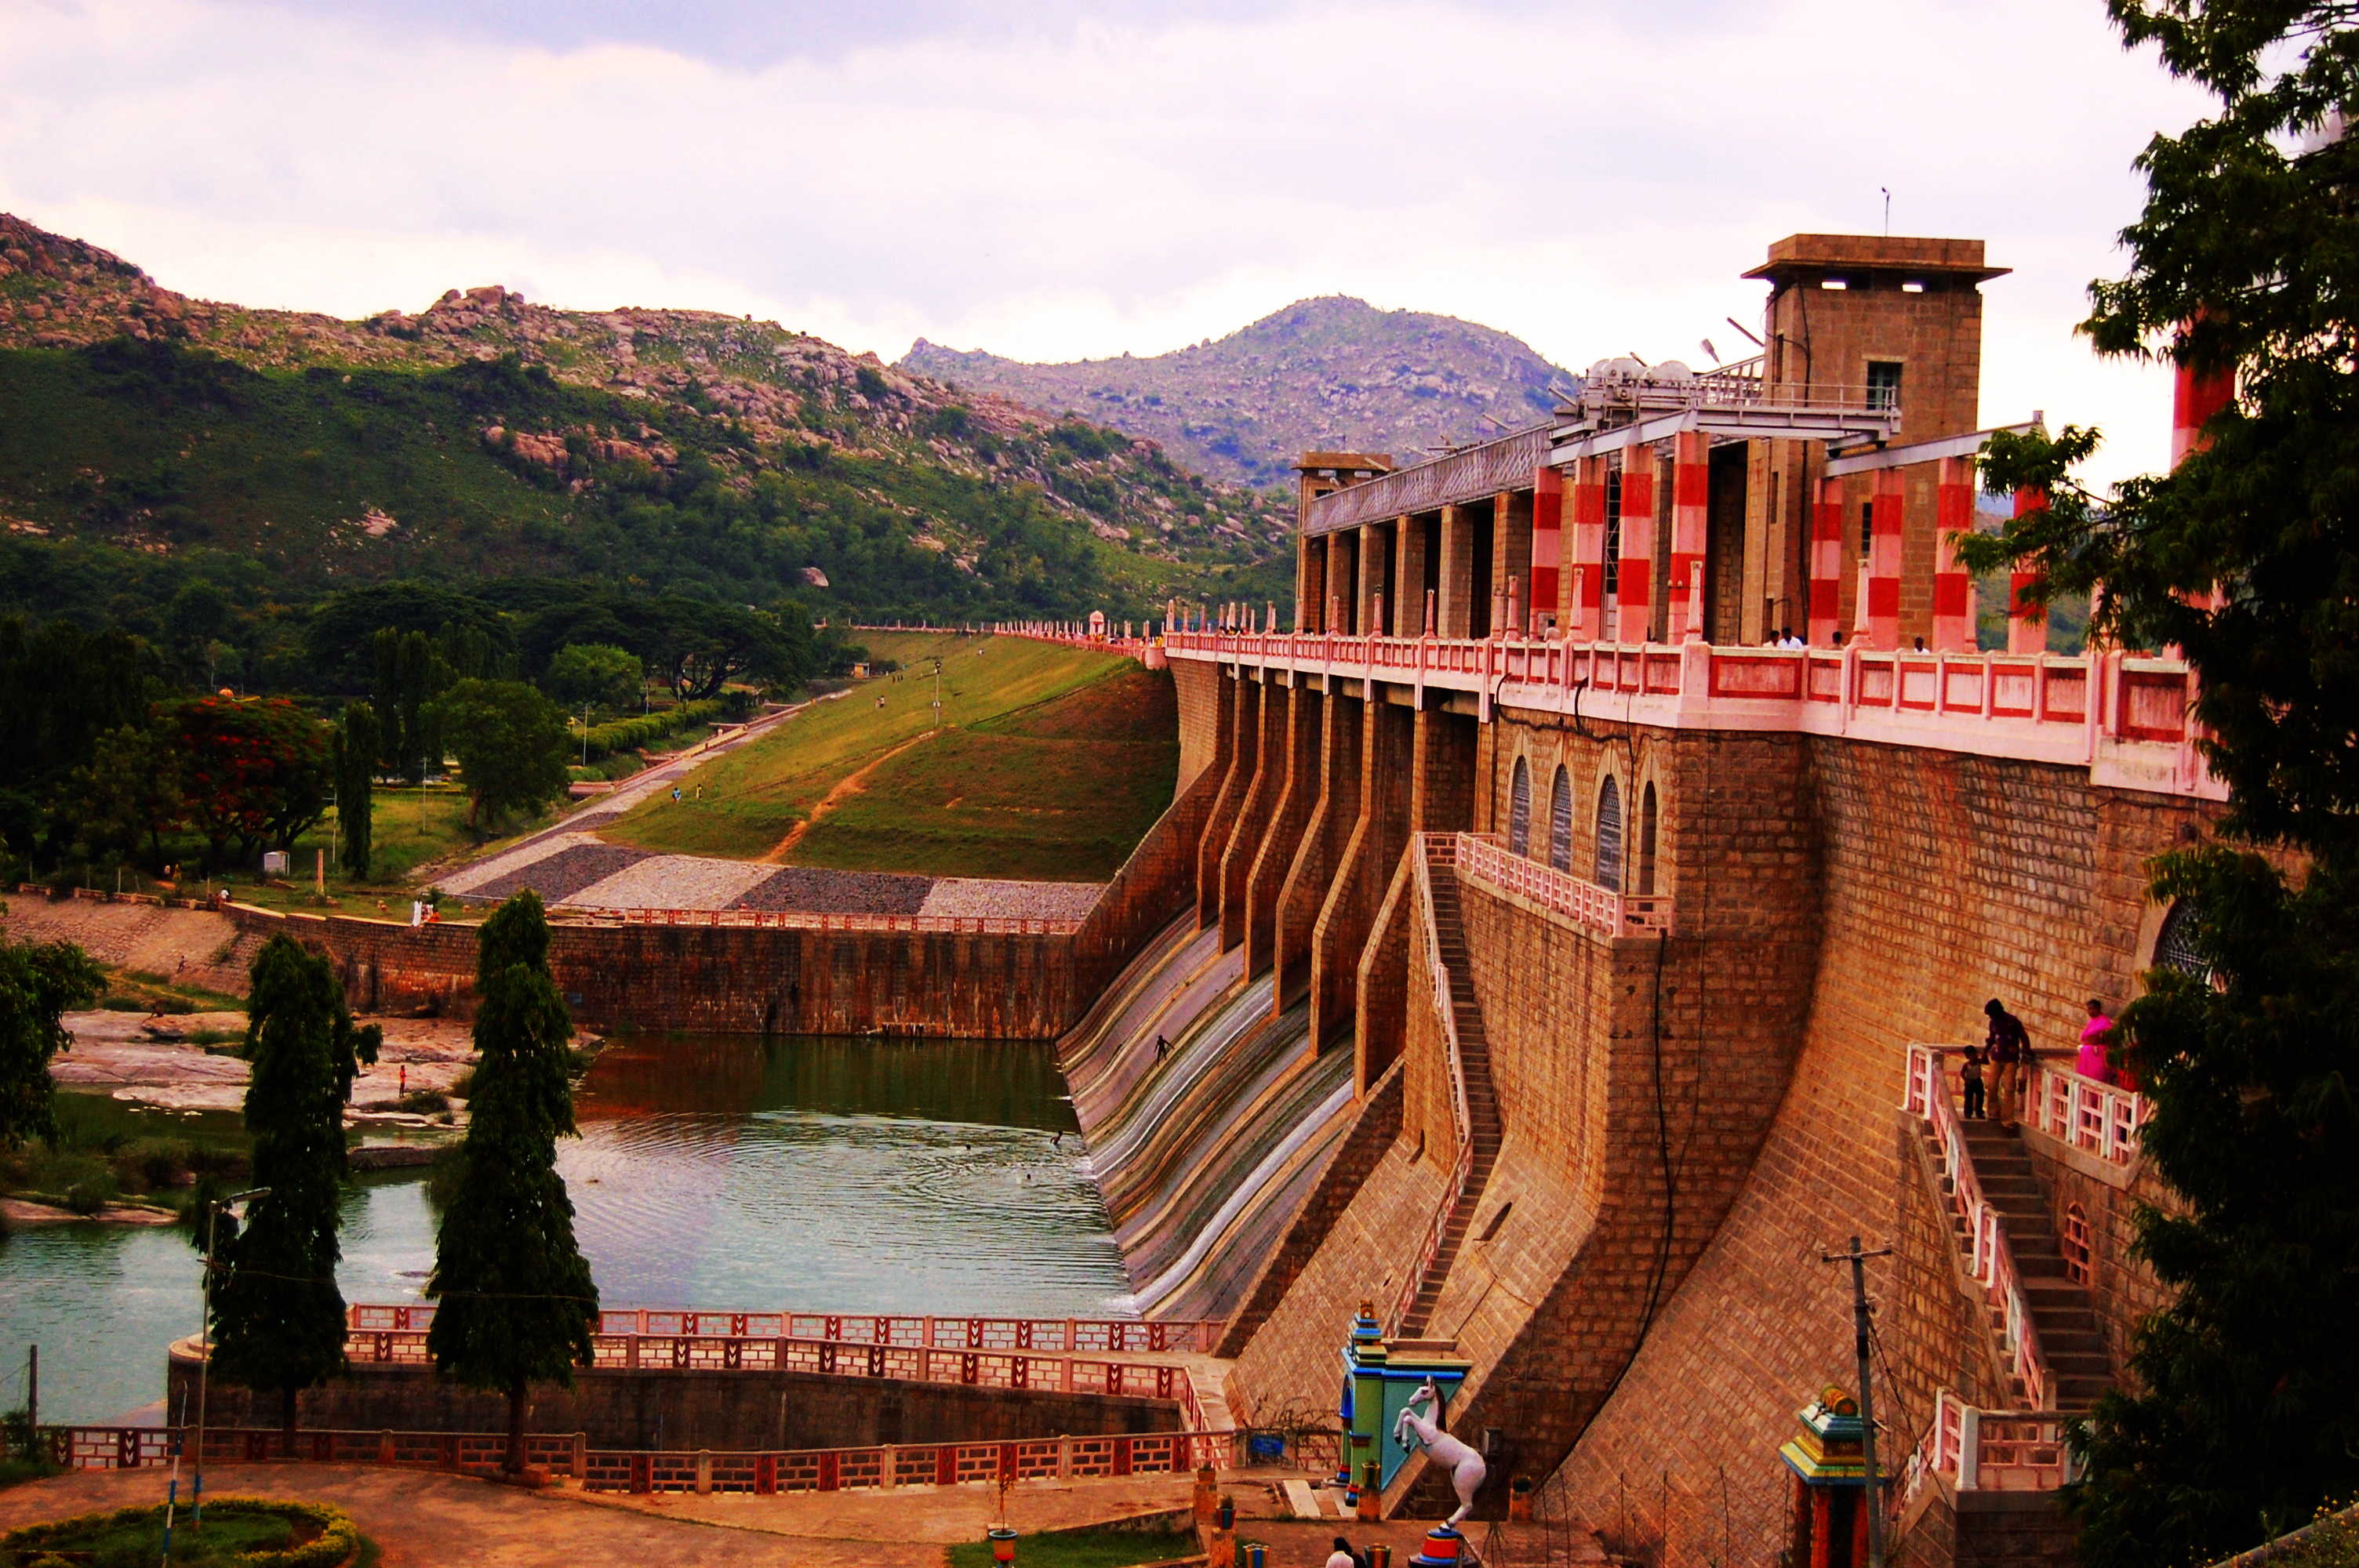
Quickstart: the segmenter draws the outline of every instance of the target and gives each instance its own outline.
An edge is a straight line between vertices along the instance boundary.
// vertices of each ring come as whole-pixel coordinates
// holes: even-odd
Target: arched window
[[[2200,979],[2210,976],[2212,967],[2201,944],[2201,910],[2193,899],[2182,898],[2176,900],[2166,914],[2157,939],[2150,967],[2172,969]]]
[[[1573,816],[1572,792],[1568,770],[1560,764],[1555,771],[1551,792],[1549,863],[1554,870],[1570,872]]]
[[[1623,816],[1618,783],[1609,775],[1601,786],[1596,812],[1595,882],[1609,890],[1618,892],[1623,886],[1624,857]]]
[[[1656,864],[1658,814],[1658,798],[1654,784],[1650,781],[1644,786],[1637,822],[1637,840],[1636,848],[1636,893],[1651,896],[1656,891]]]
[[[2076,1283],[2088,1286],[2092,1276],[2092,1238],[2087,1215],[2082,1205],[2073,1202],[2066,1210],[2059,1245],[2068,1275]]]
[[[1508,838],[1510,850],[1518,856],[1528,855],[1530,819],[1530,773],[1526,759],[1517,757],[1512,775],[1508,828]]]

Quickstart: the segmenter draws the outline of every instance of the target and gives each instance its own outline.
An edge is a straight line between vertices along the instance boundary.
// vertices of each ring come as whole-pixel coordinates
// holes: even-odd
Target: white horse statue
[[[1461,1506],[1445,1522],[1454,1529],[1470,1515],[1478,1491],[1487,1476],[1487,1465],[1479,1453],[1462,1441],[1440,1429],[1434,1421],[1419,1412],[1421,1406],[1438,1407],[1439,1392],[1433,1379],[1428,1378],[1411,1397],[1396,1423],[1395,1442],[1408,1450],[1411,1433],[1428,1452],[1433,1463],[1449,1470]]]

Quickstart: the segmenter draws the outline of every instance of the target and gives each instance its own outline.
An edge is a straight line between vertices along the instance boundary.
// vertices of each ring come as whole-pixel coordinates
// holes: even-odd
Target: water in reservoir
[[[1085,1173],[1063,1081],[1045,1044],[644,1035],[620,1042],[601,1056],[576,1094],[582,1138],[560,1144],[559,1162],[577,1211],[577,1232],[607,1306],[1120,1315],[1129,1311],[1121,1260],[1098,1194]],[[26,1346],[41,1346],[43,1420],[100,1422],[161,1397],[165,1345],[197,1326],[197,1260],[179,1229],[64,1226],[22,1228],[0,1248],[0,1409],[21,1404]],[[432,1262],[434,1218],[420,1180],[377,1176],[356,1181],[346,1194],[340,1279],[348,1302],[415,1298]]]

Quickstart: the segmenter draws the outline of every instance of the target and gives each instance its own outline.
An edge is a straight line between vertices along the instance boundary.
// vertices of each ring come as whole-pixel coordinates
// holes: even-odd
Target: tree
[[[474,1040],[479,1055],[457,1193],[440,1227],[435,1270],[425,1292],[440,1304],[429,1332],[429,1349],[439,1369],[473,1387],[506,1392],[509,1401],[508,1471],[522,1469],[526,1392],[533,1381],[571,1386],[573,1367],[589,1359],[597,1312],[596,1286],[573,1236],[573,1207],[554,1165],[557,1138],[575,1134],[567,1051],[571,1020],[549,970],[549,929],[538,895],[527,891],[509,899],[480,929]]]
[[[70,797],[84,842],[93,851],[132,856],[145,838],[151,864],[162,865],[161,834],[179,828],[187,814],[182,781],[182,758],[162,734],[149,727],[125,725],[97,737],[90,764],[74,772]]]
[[[56,1054],[70,1047],[72,1034],[61,1023],[62,1013],[95,1001],[103,987],[103,974],[80,947],[69,943],[11,943],[0,935],[0,1149],[14,1150],[31,1138],[54,1139],[56,1129],[53,1111],[54,1083],[48,1066]]]
[[[381,761],[386,771],[416,785],[442,761],[442,740],[431,722],[430,704],[456,678],[426,633],[388,627],[378,630],[371,639],[375,676],[371,689],[381,727]]]
[[[166,636],[184,675],[195,677],[207,691],[212,687],[218,649],[237,622],[236,603],[225,590],[201,578],[185,584],[172,598],[164,615]]]
[[[458,761],[470,795],[470,827],[516,812],[531,812],[565,791],[571,779],[566,766],[567,726],[562,713],[536,689],[521,682],[471,679],[460,681],[432,705],[431,717]]]
[[[2230,791],[2215,838],[2157,860],[2153,895],[2191,902],[2208,975],[2156,971],[2122,1017],[2126,1062],[2155,1105],[2144,1148],[2179,1201],[2138,1213],[2136,1244],[2172,1299],[2137,1329],[2130,1362],[2136,1387],[2104,1395],[2081,1436],[2086,1476],[2071,1493],[2092,1568],[2205,1561],[2265,1540],[2359,1486],[2359,748],[2351,743],[2359,701],[2359,147],[2340,134],[2359,86],[2359,35],[2348,0],[2108,0],[2126,44],[2158,44],[2165,67],[2211,92],[2217,113],[2140,155],[2150,195],[2124,238],[2133,259],[2127,277],[2095,284],[2087,331],[2101,353],[2166,358],[2235,394],[2202,432],[2208,443],[2167,475],[2131,479],[2105,502],[2070,477],[2098,439],[2092,430],[1993,441],[1984,468],[1994,488],[2044,488],[2049,503],[1970,550],[1970,567],[2029,564],[2039,598],[2104,587],[2093,629],[2131,647],[2179,646],[2195,673],[2208,762]]]
[[[636,696],[643,677],[639,660],[621,647],[592,643],[567,644],[553,655],[542,681],[543,687],[554,699],[570,708],[620,709]]]
[[[242,860],[265,840],[290,848],[295,837],[324,817],[330,777],[330,749],[326,729],[284,698],[240,700],[206,696],[168,704],[162,711],[162,730],[179,754],[189,819],[207,838],[210,864],[220,864],[226,845],[234,838]]]
[[[369,875],[373,841],[373,780],[382,742],[375,708],[366,702],[353,702],[344,708],[333,744],[334,784],[342,841],[342,860],[346,870],[355,878],[365,879]]]
[[[252,964],[245,1053],[252,1066],[244,1119],[253,1141],[252,1175],[262,1195],[255,1199],[243,1227],[218,1241],[210,1265],[222,1271],[212,1294],[212,1366],[222,1376],[256,1390],[279,1392],[283,1427],[290,1441],[296,1427],[298,1394],[342,1368],[345,1338],[344,1304],[334,1277],[342,1184],[347,1173],[342,1112],[360,1064],[374,1064],[382,1037],[377,1026],[355,1027],[330,961],[281,935],[267,941]]]
[[[374,636],[383,630],[449,640],[456,628],[472,628],[486,638],[495,661],[514,655],[513,629],[495,607],[475,596],[438,586],[412,581],[397,581],[341,590],[323,599],[311,612],[306,636],[308,661],[320,689],[341,693],[374,692],[383,711],[383,690],[370,684],[376,666]]]

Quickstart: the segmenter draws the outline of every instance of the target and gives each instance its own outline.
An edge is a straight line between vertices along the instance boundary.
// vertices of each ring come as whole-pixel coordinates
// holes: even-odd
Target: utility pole
[[[1886,1559],[1876,1446],[1876,1432],[1871,1385],[1870,1317],[1864,1285],[1864,1263],[1869,1259],[1891,1256],[1892,1248],[1864,1251],[1860,1236],[1853,1235],[1846,1252],[1821,1254],[1822,1262],[1850,1262],[1852,1277],[1856,1363],[1859,1390],[1865,1475],[1862,1506],[1867,1509],[1869,1541],[1869,1568],[1885,1568]]]

